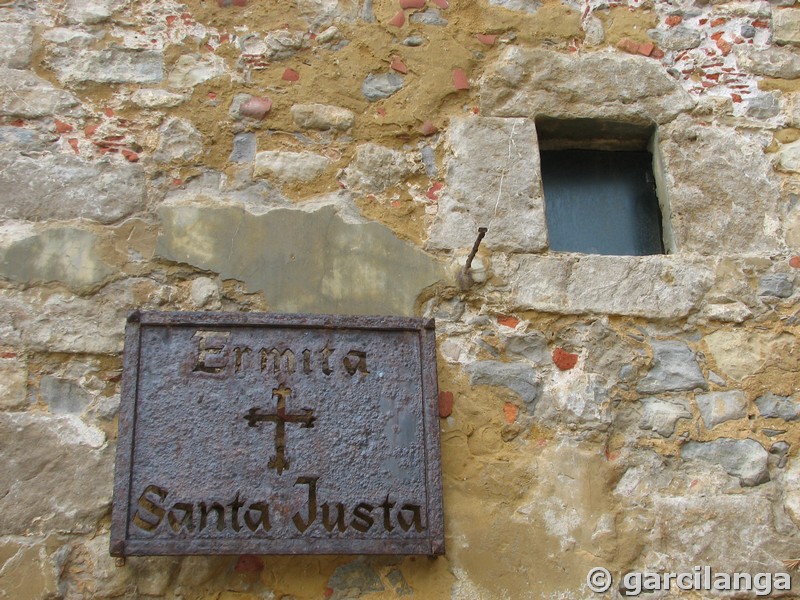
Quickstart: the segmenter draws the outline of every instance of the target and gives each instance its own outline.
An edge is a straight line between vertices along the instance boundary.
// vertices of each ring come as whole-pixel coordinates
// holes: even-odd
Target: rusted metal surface
[[[415,318],[301,315],[135,312],[129,319],[126,334],[110,553],[115,556],[161,554],[443,554],[444,544],[434,322]]]

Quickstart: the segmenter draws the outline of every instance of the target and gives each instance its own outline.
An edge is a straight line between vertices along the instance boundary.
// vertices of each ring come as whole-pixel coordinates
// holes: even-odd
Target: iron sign
[[[359,317],[249,313],[179,313],[135,312],[129,318],[126,331],[110,554],[117,556],[159,554],[443,554],[444,548],[434,320],[392,317]]]

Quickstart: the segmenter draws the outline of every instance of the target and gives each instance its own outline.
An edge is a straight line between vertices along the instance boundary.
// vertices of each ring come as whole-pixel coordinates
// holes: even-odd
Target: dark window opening
[[[545,120],[537,122],[549,244],[550,250],[610,255],[648,255],[664,253],[661,214],[653,171],[653,158],[647,148],[653,129],[626,124],[599,123],[588,120],[566,121]]]

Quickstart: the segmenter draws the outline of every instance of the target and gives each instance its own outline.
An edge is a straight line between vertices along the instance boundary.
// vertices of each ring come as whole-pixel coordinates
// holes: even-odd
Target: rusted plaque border
[[[112,556],[151,555],[304,554],[376,554],[441,555],[445,553],[439,425],[438,418],[438,387],[434,320],[421,318],[293,314],[135,311],[129,315],[126,327],[118,440],[116,456],[110,551]],[[410,540],[370,539],[270,539],[246,538],[239,540],[173,540],[158,538],[151,540],[128,539],[127,532],[130,521],[132,466],[135,434],[142,325],[221,327],[247,327],[260,326],[281,328],[382,331],[415,331],[419,334],[425,462],[427,538]]]

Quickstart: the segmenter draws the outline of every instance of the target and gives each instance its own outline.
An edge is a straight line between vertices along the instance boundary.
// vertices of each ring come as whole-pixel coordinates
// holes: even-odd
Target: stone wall
[[[629,570],[678,571],[705,564],[720,572],[779,572],[800,555],[800,352],[797,347],[800,236],[800,7],[791,1],[659,0],[293,0],[0,0],[0,567],[0,599],[146,598],[227,600],[347,598],[592,598],[584,578],[591,567],[604,566],[618,577]],[[119,567],[108,553],[111,495],[125,315],[134,308],[421,315],[437,318],[447,555],[440,558],[134,557]],[[668,254],[648,257],[617,257],[548,252],[535,119],[544,116],[654,125],[653,149]],[[472,286],[456,277],[481,225],[489,229],[475,264]]]

